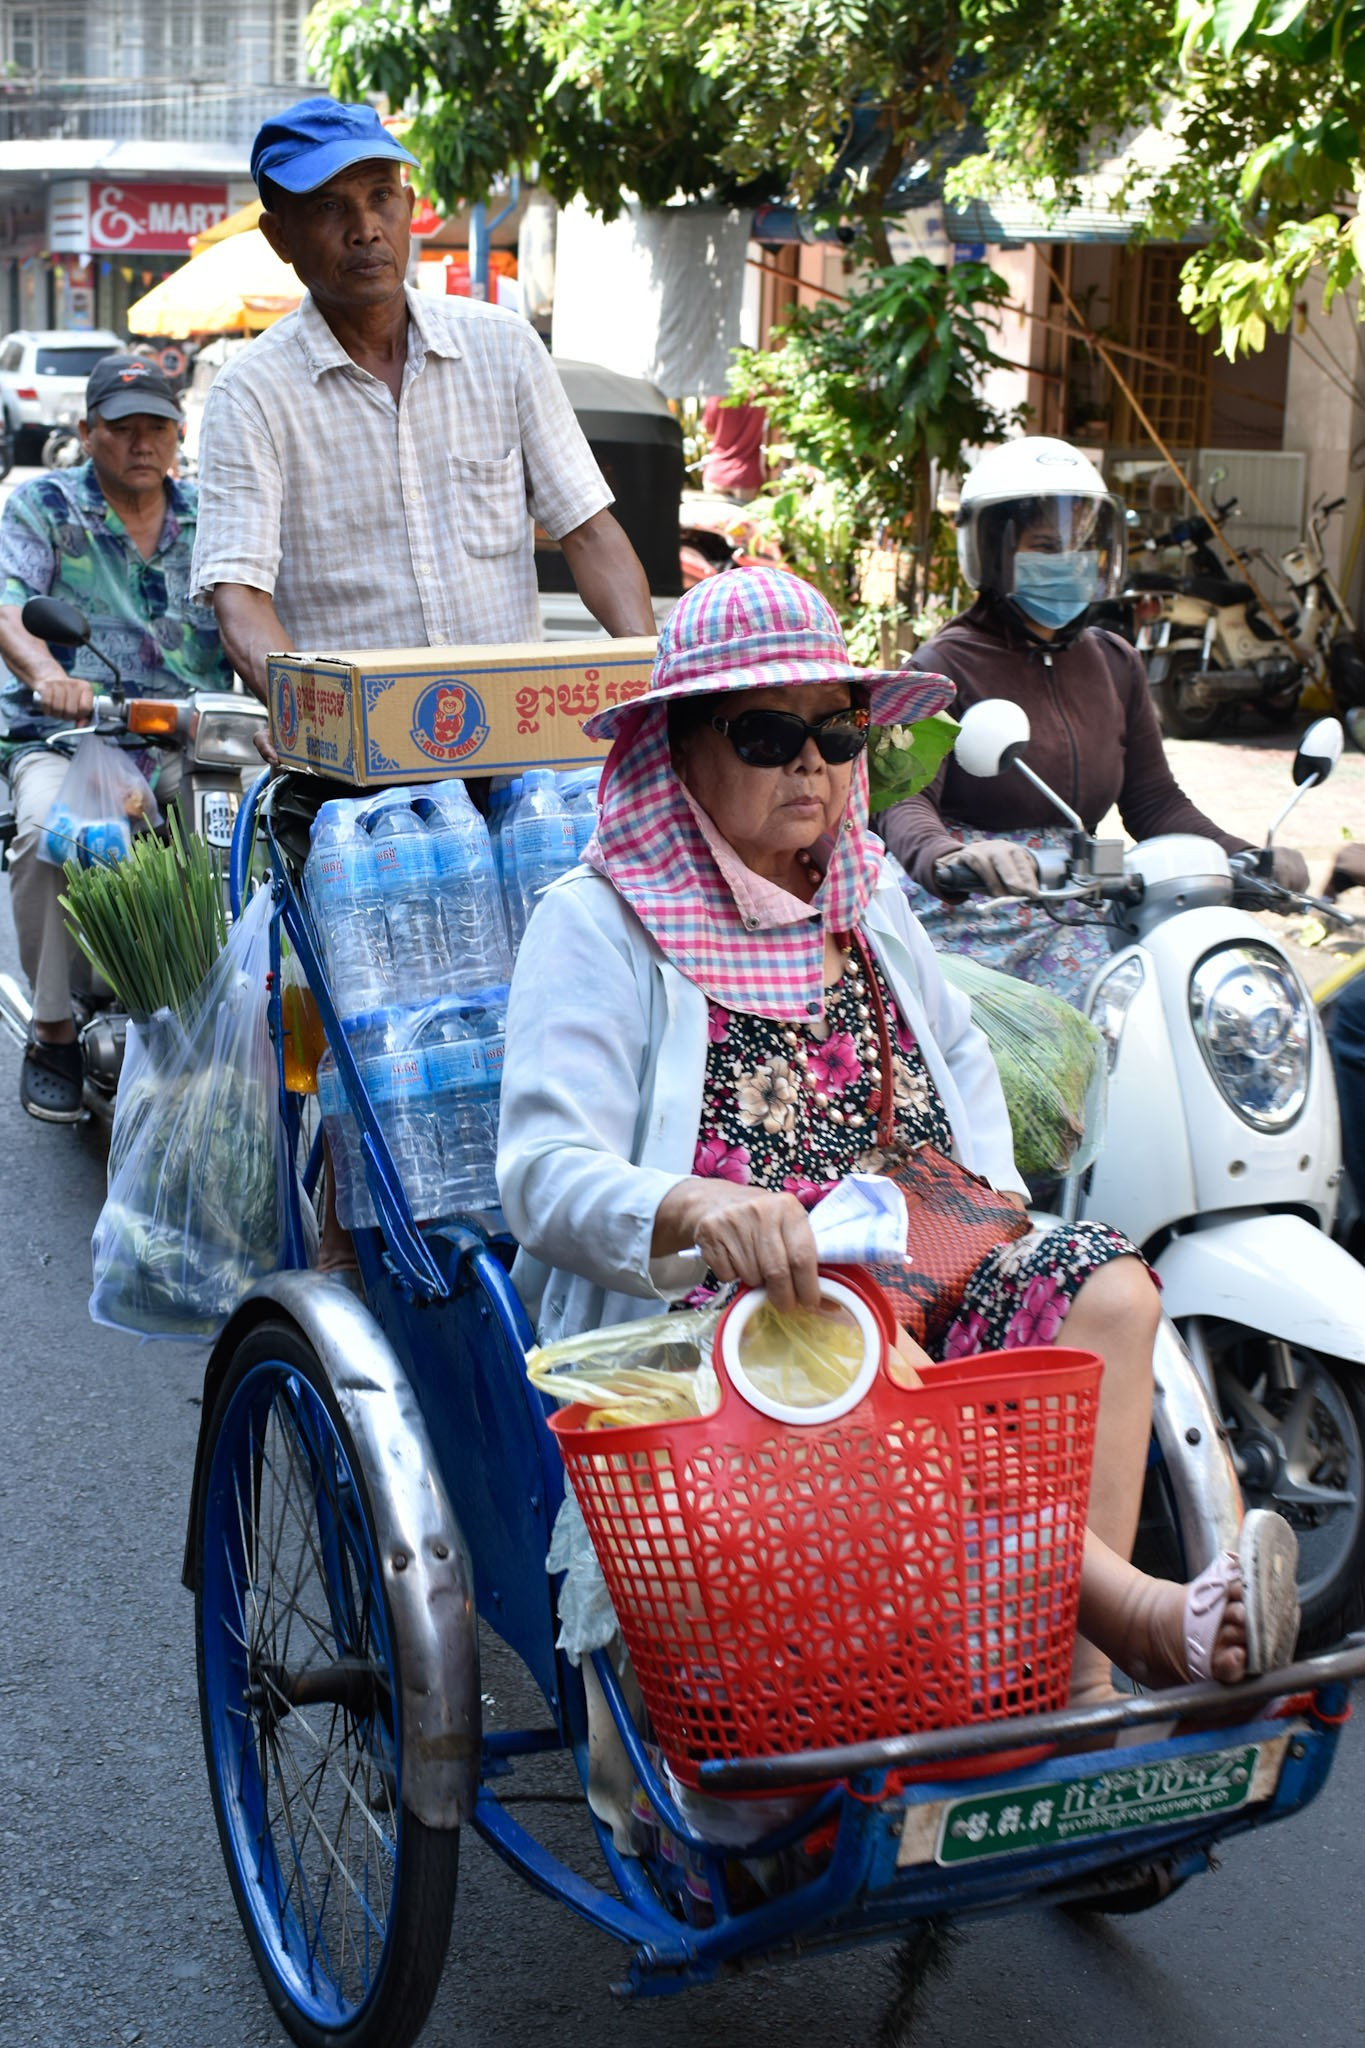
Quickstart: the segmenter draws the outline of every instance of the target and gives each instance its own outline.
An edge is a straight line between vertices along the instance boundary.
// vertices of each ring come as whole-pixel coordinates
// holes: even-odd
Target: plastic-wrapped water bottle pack
[[[446,1219],[496,1206],[497,1097],[502,1070],[507,992],[514,950],[543,888],[576,862],[595,829],[598,769],[560,773],[535,768],[495,790],[487,824],[460,779],[323,804],[316,816],[304,879],[335,1005],[414,1213],[419,1220]],[[329,1047],[318,1068],[319,1099],[333,1164],[339,1220],[350,1230],[379,1222],[363,1166],[362,1137]]]

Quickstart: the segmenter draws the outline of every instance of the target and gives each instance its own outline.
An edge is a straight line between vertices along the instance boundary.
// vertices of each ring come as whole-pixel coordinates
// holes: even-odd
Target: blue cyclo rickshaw
[[[299,882],[313,813],[333,788],[313,777],[259,780],[239,818],[231,862],[234,903],[240,903],[258,829],[281,923],[310,981],[358,1122],[382,1229],[359,1232],[356,1249],[369,1305],[306,1269],[296,1194],[290,1269],[257,1286],[227,1324],[208,1362],[184,1576],[195,1592],[202,1723],[219,1832],[238,1908],[270,1998],[290,2034],[315,2048],[403,2048],[419,2033],[439,1983],[453,1910],[460,1829],[469,1825],[527,1880],[624,1944],[624,1990],[645,1996],[678,1991],[744,1962],[885,1939],[929,1920],[1080,1900],[1125,1911],[1156,1902],[1209,1864],[1216,1841],[1297,1812],[1325,1783],[1365,1652],[1362,1641],[1230,1690],[1217,1685],[794,1754],[705,1764],[703,1790],[778,1794],[821,1788],[796,1817],[741,1852],[749,1867],[819,1841],[819,1852],[786,1857],[789,1883],[768,1893],[737,1878],[736,1852],[698,1834],[638,1731],[609,1658],[593,1665],[654,1826],[639,1856],[624,1855],[584,1803],[584,1844],[606,1860],[610,1889],[579,1875],[524,1827],[505,1796],[532,1759],[568,1751],[586,1785],[588,1732],[583,1676],[556,1648],[555,1587],[544,1564],[564,1481],[561,1457],[523,1363],[534,1336],[508,1277],[511,1243],[470,1223],[417,1229],[337,1022]],[[1197,1571],[1237,1495],[1224,1453],[1192,1473],[1190,1444],[1215,1445],[1218,1423],[1187,1367],[1158,1361],[1162,1385],[1150,1478],[1170,1504],[1179,1566]],[[538,1725],[512,1733],[481,1728],[478,1621],[520,1657],[545,1703]],[[298,1143],[301,1102],[285,1090],[277,970],[274,1001],[282,1118]],[[311,1188],[320,1161],[317,1141],[302,1180]]]

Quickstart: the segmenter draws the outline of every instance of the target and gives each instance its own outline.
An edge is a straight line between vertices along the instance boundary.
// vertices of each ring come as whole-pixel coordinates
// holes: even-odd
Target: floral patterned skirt
[[[1038,1229],[992,1251],[980,1262],[967,1283],[959,1311],[945,1334],[940,1356],[949,1359],[976,1353],[1056,1342],[1063,1321],[1085,1279],[1111,1260],[1128,1255],[1138,1256],[1132,1243],[1118,1230],[1098,1222],[1081,1222]]]
[[[693,1173],[792,1193],[810,1209],[849,1171],[883,1171],[886,1157],[875,1146],[880,1079],[862,974],[854,963],[829,994],[822,1026],[793,1026],[708,1004],[708,1062]],[[1119,1231],[1098,1223],[1076,1223],[1033,1231],[993,1250],[978,1264],[946,1329],[941,1311],[935,1322],[945,1333],[937,1354],[946,1357],[1053,1342],[1076,1295],[1088,1276],[1110,1260],[1137,1253]],[[914,1036],[896,1010],[893,993],[874,961],[878,991],[891,1025],[896,1148],[929,1143],[947,1152],[953,1136],[945,1109]],[[700,1306],[716,1294],[719,1283],[709,1274],[683,1305]]]

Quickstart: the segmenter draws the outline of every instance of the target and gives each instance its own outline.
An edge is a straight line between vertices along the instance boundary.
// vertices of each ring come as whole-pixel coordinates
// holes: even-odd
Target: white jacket
[[[696,1253],[651,1261],[650,1247],[657,1208],[668,1190],[691,1174],[700,1121],[707,1050],[707,1005],[703,992],[666,959],[617,890],[600,874],[580,866],[549,888],[529,923],[512,979],[501,1099],[498,1177],[504,1213],[522,1250],[513,1275],[541,1342],[657,1312],[702,1278]],[[888,865],[862,925],[946,1108],[960,1161],[1001,1189],[1027,1192],[1015,1168],[1006,1107],[987,1039],[971,1021],[969,1001],[943,980],[933,951]]]

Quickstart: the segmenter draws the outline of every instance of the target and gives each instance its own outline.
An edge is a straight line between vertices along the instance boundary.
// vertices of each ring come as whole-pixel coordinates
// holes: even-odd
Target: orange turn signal
[[[129,731],[145,735],[173,736],[178,732],[183,705],[175,700],[149,700],[130,700],[127,706],[127,727]]]

